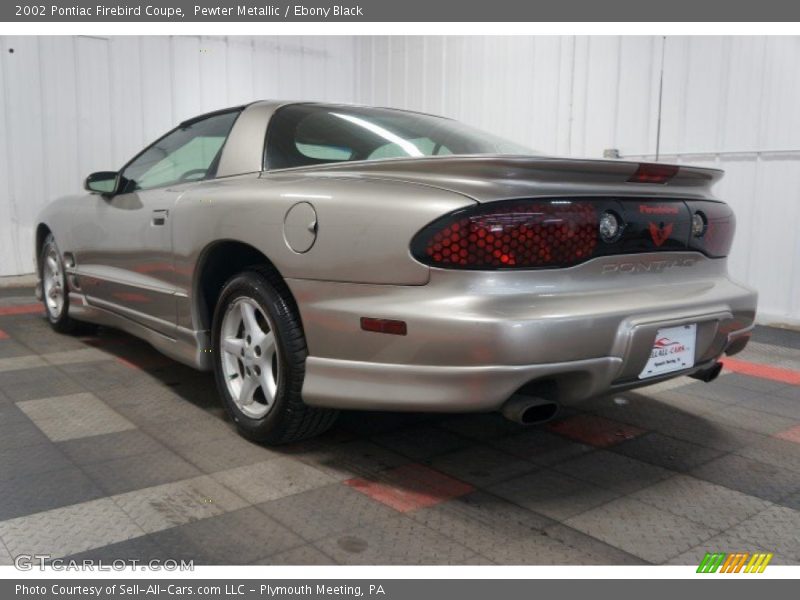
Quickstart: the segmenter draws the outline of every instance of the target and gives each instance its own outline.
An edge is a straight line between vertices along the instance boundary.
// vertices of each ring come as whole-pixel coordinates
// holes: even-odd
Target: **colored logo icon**
[[[773,553],[719,553],[707,553],[699,565],[696,571],[698,573],[763,573],[769,563],[773,557]]]

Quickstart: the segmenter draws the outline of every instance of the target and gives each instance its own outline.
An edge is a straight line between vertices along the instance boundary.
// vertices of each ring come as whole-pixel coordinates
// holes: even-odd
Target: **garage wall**
[[[731,273],[759,290],[761,321],[800,324],[800,81],[800,38],[796,37],[449,37],[365,37],[357,40],[357,97],[359,102],[417,109],[454,117],[549,153],[601,158],[604,149],[617,148],[625,158],[654,160],[658,148],[660,160],[725,168],[727,175],[715,191],[735,208],[738,218],[738,236],[730,258]]]
[[[32,272],[33,223],[38,210],[52,198],[81,190],[82,180],[91,171],[119,168],[136,152],[182,120],[200,113],[262,98],[287,98],[352,101],[354,96],[354,38],[345,37],[263,37],[259,38],[167,37],[0,37],[0,276]]]

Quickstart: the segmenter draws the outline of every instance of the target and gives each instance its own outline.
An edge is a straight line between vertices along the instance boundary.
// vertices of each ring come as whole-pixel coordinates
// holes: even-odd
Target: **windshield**
[[[267,165],[270,170],[351,161],[450,155],[500,154],[539,154],[530,149],[452,120],[424,114],[388,109],[301,104],[282,107],[272,117],[267,138]]]

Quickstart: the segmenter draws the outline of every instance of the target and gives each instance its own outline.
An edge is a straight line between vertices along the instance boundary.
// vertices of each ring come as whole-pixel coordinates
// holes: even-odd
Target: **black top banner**
[[[622,0],[424,0],[309,0],[299,2],[274,2],[254,0],[155,0],[148,3],[129,0],[48,0],[41,2],[25,0],[12,0],[0,3],[0,22],[76,22],[81,21],[132,22],[325,22],[655,22],[800,22],[800,3],[786,0]]]

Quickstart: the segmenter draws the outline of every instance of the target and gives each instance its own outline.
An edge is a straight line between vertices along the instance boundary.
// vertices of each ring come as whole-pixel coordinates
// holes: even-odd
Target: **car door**
[[[228,111],[185,122],[155,142],[126,165],[120,173],[117,191],[113,196],[93,194],[79,216],[78,235],[79,245],[75,253],[75,271],[79,277],[81,288],[90,304],[115,312],[169,336],[176,328],[176,281],[172,251],[172,211],[179,197],[188,189],[216,175],[216,166],[225,141],[240,111]]]

